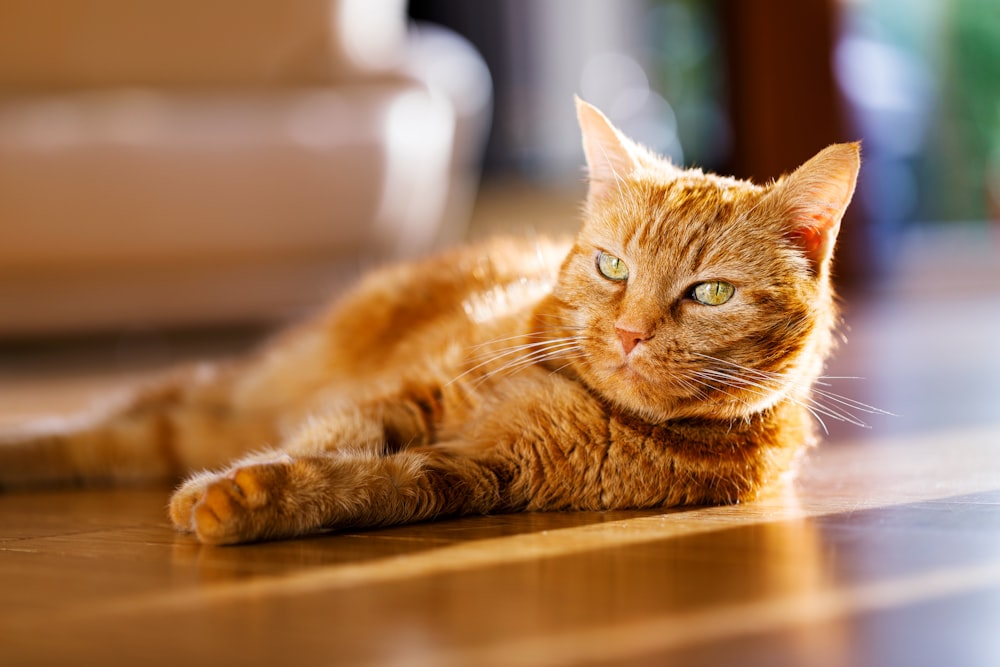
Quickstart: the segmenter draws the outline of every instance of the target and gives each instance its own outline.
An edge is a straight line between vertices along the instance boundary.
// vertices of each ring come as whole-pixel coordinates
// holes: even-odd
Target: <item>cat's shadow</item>
[[[626,526],[628,520],[682,513],[691,509],[661,509],[596,512],[536,512],[466,517],[377,529],[333,532],[300,539],[221,547],[205,547],[188,535],[177,535],[173,545],[173,566],[191,571],[198,583],[217,584],[245,582],[262,579],[319,576],[325,579],[393,578],[408,571],[460,568],[462,562],[501,562],[573,549],[583,533],[598,531],[605,525]]]

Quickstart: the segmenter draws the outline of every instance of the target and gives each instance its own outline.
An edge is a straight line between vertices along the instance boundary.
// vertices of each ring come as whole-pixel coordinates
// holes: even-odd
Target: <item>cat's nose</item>
[[[641,342],[646,341],[650,337],[648,333],[637,331],[621,327],[616,325],[615,329],[621,342],[624,351],[626,355],[630,354],[635,347]]]

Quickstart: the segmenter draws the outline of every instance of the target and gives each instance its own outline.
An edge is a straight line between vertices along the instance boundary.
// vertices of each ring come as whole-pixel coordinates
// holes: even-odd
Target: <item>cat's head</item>
[[[765,409],[788,396],[801,398],[820,372],[831,345],[831,333],[836,317],[830,274],[831,258],[842,215],[852,196],[859,167],[859,144],[836,144],[825,149],[789,175],[767,186],[676,167],[625,137],[596,108],[578,100],[578,113],[589,171],[589,190],[584,211],[584,224],[564,264],[553,295],[560,308],[554,325],[577,340],[581,349],[569,363],[588,385],[617,405],[655,421],[685,417],[742,418]]]

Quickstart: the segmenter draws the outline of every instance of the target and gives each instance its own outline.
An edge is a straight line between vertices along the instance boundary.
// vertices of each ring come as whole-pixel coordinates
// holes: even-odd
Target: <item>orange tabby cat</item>
[[[169,506],[173,523],[207,543],[231,543],[303,535],[323,529],[398,524],[460,514],[534,510],[607,509],[736,502],[751,498],[788,468],[796,452],[814,441],[814,417],[851,418],[847,404],[839,408],[810,393],[831,347],[835,310],[829,275],[832,249],[860,167],[858,144],[831,145],[779,182],[764,186],[675,167],[624,137],[598,110],[577,101],[590,180],[582,230],[572,244],[499,240],[376,272],[318,319],[289,332],[246,361],[187,371],[108,413],[9,436],[0,449],[0,487],[67,481],[119,481],[174,477],[200,469],[176,491]]]

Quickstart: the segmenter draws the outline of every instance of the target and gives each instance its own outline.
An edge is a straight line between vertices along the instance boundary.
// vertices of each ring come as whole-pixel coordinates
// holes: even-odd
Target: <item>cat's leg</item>
[[[369,527],[403,524],[444,516],[512,510],[524,505],[510,491],[509,481],[515,474],[509,461],[489,450],[465,451],[444,446],[406,449],[384,457],[371,451],[337,451],[315,456],[288,456],[269,462],[240,466],[207,484],[189,510],[188,526],[203,543],[225,544],[308,535],[326,528]],[[184,497],[180,491],[174,503]]]
[[[45,485],[102,484],[176,479],[188,471],[229,461],[266,442],[278,440],[275,411],[242,409],[232,398],[232,379],[242,372],[241,368],[203,364],[174,371],[164,378],[77,415],[48,418],[0,432],[0,489],[19,489]]]
[[[44,485],[91,484],[176,480],[193,471],[226,465],[252,451],[280,442],[285,428],[295,423],[320,391],[344,382],[330,363],[325,330],[313,322],[290,330],[244,359],[182,367],[80,414],[50,418],[0,431],[0,490]]]
[[[384,398],[365,401],[358,404],[343,403],[307,420],[279,449],[256,452],[218,471],[203,471],[192,476],[181,485],[171,499],[170,512],[174,524],[181,530],[195,530],[192,521],[194,506],[201,501],[208,488],[215,483],[235,479],[239,471],[257,464],[286,463],[297,459],[337,454],[343,460],[363,458],[375,459],[391,455],[405,449],[429,444],[435,440],[437,424],[440,420],[443,399],[437,387],[407,387]]]
[[[608,434],[601,406],[584,391],[562,395],[558,420],[537,406],[552,392],[548,383],[534,391],[512,392],[504,406],[494,406],[467,421],[462,414],[462,435],[443,441],[434,435],[434,415],[440,404],[432,400],[424,403],[393,400],[329,414],[313,421],[268,458],[245,462],[219,474],[197,477],[179,490],[171,503],[171,514],[178,528],[194,532],[202,542],[223,544],[306,535],[326,529],[394,525],[447,516],[525,510],[595,509],[603,507],[601,480],[606,448],[598,445]]]

